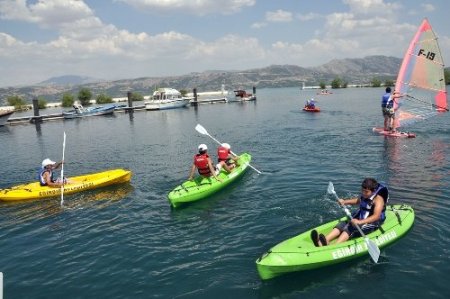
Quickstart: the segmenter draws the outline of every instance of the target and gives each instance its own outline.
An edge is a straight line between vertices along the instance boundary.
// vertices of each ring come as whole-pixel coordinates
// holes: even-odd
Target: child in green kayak
[[[229,173],[237,166],[239,166],[238,162],[239,158],[239,156],[234,156],[231,152],[231,147],[228,143],[224,143],[219,146],[217,150],[218,160],[218,164],[216,165],[217,173],[220,172],[221,168],[223,168]]]
[[[204,144],[200,144],[198,147],[199,153],[194,156],[194,159],[189,176],[189,180],[192,180],[194,176],[195,170],[198,169],[199,174],[204,177],[208,177],[213,176],[219,181],[223,181],[217,177],[216,172],[212,163],[211,159],[207,153],[207,146]]]
[[[353,214],[353,218],[348,221],[338,223],[327,236],[320,234],[314,229],[311,233],[311,237],[315,246],[326,246],[333,240],[337,239],[335,243],[341,243],[346,241],[351,238],[360,236],[360,235],[356,227],[358,224],[365,235],[379,228],[383,223],[385,219],[385,213],[386,205],[389,199],[387,187],[379,183],[374,178],[367,178],[363,180],[361,187],[361,194],[359,198],[343,199],[339,199],[339,203],[343,206],[348,205],[359,205],[359,210]]]

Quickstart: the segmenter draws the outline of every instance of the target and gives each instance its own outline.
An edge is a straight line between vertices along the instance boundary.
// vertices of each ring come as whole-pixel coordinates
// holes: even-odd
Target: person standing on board
[[[339,222],[327,236],[320,234],[314,229],[311,233],[311,238],[315,246],[325,246],[337,238],[335,244],[344,242],[351,238],[360,236],[359,232],[356,227],[358,224],[365,235],[379,228],[384,222],[386,217],[385,215],[386,205],[389,199],[387,187],[379,183],[374,178],[367,178],[363,180],[361,187],[361,194],[359,198],[343,199],[339,199],[339,202],[342,206],[347,205],[359,205],[359,210],[351,216],[354,216],[351,220]]]
[[[194,176],[195,170],[198,169],[199,174],[204,177],[209,177],[214,176],[217,180],[221,182],[222,180],[217,177],[214,167],[212,163],[211,159],[207,153],[207,146],[204,144],[199,144],[198,149],[199,153],[194,156],[194,159],[189,176],[189,180],[192,180]]]
[[[231,152],[231,148],[229,144],[228,143],[224,143],[219,146],[217,150],[218,158],[218,163],[216,166],[218,173],[222,167],[229,173],[237,166],[239,166],[239,165],[237,161],[239,160],[239,156],[234,156]]]
[[[394,99],[391,93],[391,88],[387,86],[385,90],[386,92],[382,97],[381,105],[382,111],[384,118],[384,130],[387,131],[393,131],[394,129],[395,112],[394,109]]]
[[[63,161],[57,163],[47,158],[42,161],[42,167],[39,172],[39,177],[40,185],[43,186],[55,187],[60,187],[64,184],[63,183],[61,179],[55,179],[53,170],[58,169],[63,163]]]

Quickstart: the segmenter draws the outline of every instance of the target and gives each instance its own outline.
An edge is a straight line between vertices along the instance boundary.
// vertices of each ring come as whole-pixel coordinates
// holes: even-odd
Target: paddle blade
[[[332,194],[335,193],[333,183],[330,181],[328,185],[327,192],[328,194]]]
[[[333,183],[330,181],[328,185],[328,186],[327,190],[328,194],[332,194],[337,198],[335,199],[339,199],[337,194],[334,189]]]
[[[202,125],[198,124],[197,124],[195,128],[195,130],[199,132],[201,134],[205,135],[209,135],[207,131]]]
[[[373,261],[376,263],[378,262],[380,254],[380,250],[374,241],[370,240],[367,236],[365,239],[366,244],[368,248],[369,253]]]

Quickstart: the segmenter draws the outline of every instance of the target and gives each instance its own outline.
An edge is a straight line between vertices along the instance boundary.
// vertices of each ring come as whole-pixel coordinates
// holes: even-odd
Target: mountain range
[[[112,97],[125,97],[128,91],[135,92],[145,95],[151,94],[154,89],[160,87],[169,87],[177,89],[190,91],[196,87],[198,92],[219,90],[223,83],[227,90],[242,89],[250,90],[254,86],[258,88],[289,87],[301,86],[304,81],[306,86],[313,85],[319,85],[321,81],[330,86],[332,80],[339,78],[351,84],[367,84],[377,77],[382,83],[387,79],[395,79],[401,64],[401,58],[383,56],[368,56],[363,58],[347,59],[336,59],[317,67],[302,67],[294,65],[273,65],[262,68],[245,70],[225,71],[213,71],[197,72],[179,76],[157,77],[148,77],[110,81],[103,81],[93,78],[67,75],[53,78],[32,86],[12,87],[0,88],[0,105],[6,105],[6,101],[9,96],[21,96],[28,104],[36,97],[44,97],[48,102],[59,101],[64,93],[72,93],[75,97],[81,88],[88,88],[92,93],[94,97],[102,93]]]

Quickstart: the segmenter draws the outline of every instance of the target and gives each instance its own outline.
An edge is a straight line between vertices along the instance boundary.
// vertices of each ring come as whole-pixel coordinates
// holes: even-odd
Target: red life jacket
[[[230,150],[224,147],[220,146],[218,148],[217,154],[218,152],[218,162],[226,161],[228,158]]]
[[[194,157],[194,163],[197,168],[200,175],[207,176],[211,176],[211,172],[209,168],[208,161],[209,157],[206,153],[204,154],[196,154]]]

